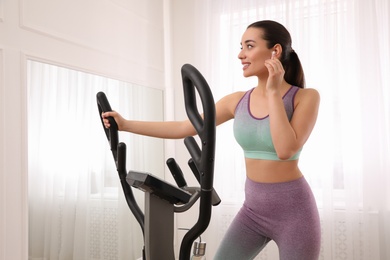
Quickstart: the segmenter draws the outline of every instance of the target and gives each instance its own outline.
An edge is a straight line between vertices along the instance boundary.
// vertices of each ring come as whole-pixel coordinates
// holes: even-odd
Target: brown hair
[[[290,34],[284,26],[277,22],[269,20],[263,20],[251,24],[246,28],[255,28],[262,29],[263,33],[262,37],[267,43],[267,47],[271,49],[271,48],[277,44],[280,44],[282,47],[282,52],[280,60],[282,64],[285,71],[284,79],[290,84],[303,88],[305,87],[305,79],[303,69],[300,61],[298,56],[292,48],[292,42]]]

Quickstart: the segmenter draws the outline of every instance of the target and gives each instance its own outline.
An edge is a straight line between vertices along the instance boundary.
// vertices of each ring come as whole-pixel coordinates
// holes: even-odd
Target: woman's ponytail
[[[303,88],[305,87],[305,78],[303,69],[300,61],[298,56],[295,51],[291,49],[291,50],[288,51],[286,59],[282,62],[285,72],[284,78],[288,83],[298,87]]]

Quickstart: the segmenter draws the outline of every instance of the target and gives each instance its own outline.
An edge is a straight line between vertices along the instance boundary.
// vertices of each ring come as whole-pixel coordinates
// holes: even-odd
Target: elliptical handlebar
[[[121,184],[128,206],[138,222],[141,228],[143,235],[144,233],[144,215],[138,204],[135,199],[132,189],[126,180],[127,173],[126,166],[126,146],[123,142],[119,143],[118,126],[116,122],[113,117],[108,117],[110,124],[110,128],[106,128],[103,121],[102,114],[104,112],[111,112],[112,110],[107,98],[104,92],[98,92],[96,96],[99,114],[102,124],[112,152]]]
[[[98,106],[99,114],[105,133],[110,145],[110,148],[113,154],[116,164],[117,162],[117,148],[119,140],[118,135],[118,126],[114,118],[110,117],[108,119],[110,123],[111,127],[107,129],[104,125],[103,119],[101,116],[103,112],[108,112],[112,111],[111,107],[106,96],[104,92],[98,92],[97,95],[97,102]]]
[[[191,252],[192,242],[205,231],[209,224],[211,216],[214,170],[214,164],[216,128],[216,116],[214,99],[210,89],[206,81],[200,72],[196,68],[189,64],[184,64],[181,69],[183,84],[184,95],[186,111],[189,119],[197,132],[201,140],[202,149],[199,148],[196,142],[190,141],[185,142],[201,178],[200,185],[201,191],[198,222],[184,235],[181,245],[179,259],[184,260],[189,259]],[[199,112],[197,105],[195,88],[199,94],[203,109],[203,119]]]
[[[175,181],[179,188],[186,188],[187,186],[187,184],[182,171],[178,164],[177,163],[174,158],[169,158],[166,162],[167,165]]]

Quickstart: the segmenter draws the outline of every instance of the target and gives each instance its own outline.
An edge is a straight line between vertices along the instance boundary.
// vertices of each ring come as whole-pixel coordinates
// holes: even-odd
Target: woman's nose
[[[243,50],[241,50],[238,55],[238,59],[240,59],[240,60],[244,58],[245,56],[243,52]]]

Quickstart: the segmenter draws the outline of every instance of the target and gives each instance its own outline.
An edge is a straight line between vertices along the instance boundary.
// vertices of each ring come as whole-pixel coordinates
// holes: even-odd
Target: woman
[[[302,148],[309,137],[316,121],[320,99],[317,91],[313,89],[304,89],[304,74],[298,57],[292,48],[290,33],[280,24],[273,21],[260,21],[249,25],[242,37],[241,44],[242,48],[238,56],[243,66],[244,77],[257,76],[258,85],[246,92],[236,92],[224,97],[216,103],[216,121],[218,125],[234,118],[234,136],[244,151],[246,170],[245,199],[244,204],[232,223],[223,239],[214,259],[223,260],[238,260],[253,259],[265,246],[270,240],[274,240],[279,248],[280,260],[318,260],[320,247],[320,226],[318,210],[311,190],[298,167],[298,159]],[[116,112],[103,113],[105,126],[110,127],[107,117],[112,116],[116,120],[119,130],[150,136],[164,138],[183,138],[196,133],[189,120],[170,122],[149,122],[125,120]]]

